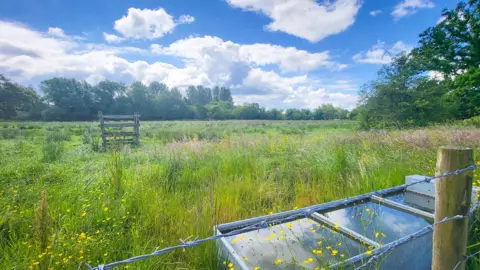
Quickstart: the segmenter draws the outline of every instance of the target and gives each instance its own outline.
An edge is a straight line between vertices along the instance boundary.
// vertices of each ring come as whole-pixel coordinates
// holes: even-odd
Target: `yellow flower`
[[[290,223],[288,223],[287,226],[288,228],[292,228],[292,224]]]
[[[270,241],[270,237],[266,237],[266,241]]]
[[[269,236],[274,237],[277,235],[273,233]]]
[[[248,261],[248,258],[247,257],[243,257],[244,260],[247,261]]]
[[[234,238],[232,241],[232,243],[236,243],[237,242],[237,238]]]
[[[372,254],[373,253],[369,250],[368,249],[365,253],[368,255]]]
[[[281,259],[277,259],[274,263],[274,265],[279,264],[283,261]]]
[[[336,256],[338,253],[338,251],[336,250],[332,250],[331,254],[332,256]]]
[[[223,261],[223,264],[226,265],[228,263],[225,261]]]
[[[341,246],[342,246],[342,242],[340,242],[336,245]]]
[[[329,250],[332,248],[329,246],[327,246],[326,249]]]
[[[260,270],[260,267],[258,266],[256,266],[255,265],[254,270]]]
[[[280,234],[284,234],[284,231],[282,230],[281,229]]]
[[[85,252],[82,250],[80,250],[79,253],[82,254]]]
[[[229,268],[232,268],[233,266],[234,265],[230,262],[228,265]]]
[[[296,206],[295,205],[294,210],[298,209],[298,206]]]
[[[308,258],[307,261],[309,262],[313,262],[313,259],[312,258]]]
[[[79,236],[80,239],[85,239],[86,238],[86,234],[82,232]]]
[[[269,215],[272,215],[274,213],[271,211],[270,210]]]
[[[34,264],[32,265],[38,265],[40,263],[36,261],[32,263]]]
[[[309,223],[313,223],[313,221],[309,219],[308,222]]]
[[[105,258],[107,255],[108,257],[108,253],[104,253]]]
[[[376,238],[378,238],[380,234],[379,232],[376,232],[375,235]]]
[[[339,227],[338,222],[336,222],[334,226],[335,229],[338,229]]]
[[[317,244],[320,245],[322,244],[322,241],[318,241]]]
[[[106,207],[105,206],[104,211],[108,211],[108,207]]]
[[[383,233],[381,233],[382,238],[383,237],[385,237],[387,236]]]
[[[83,211],[81,215],[83,217],[85,217],[87,215],[86,211]]]
[[[71,210],[72,209],[67,209],[66,211],[68,214]]]
[[[345,255],[343,253],[339,255],[342,257],[342,259]]]

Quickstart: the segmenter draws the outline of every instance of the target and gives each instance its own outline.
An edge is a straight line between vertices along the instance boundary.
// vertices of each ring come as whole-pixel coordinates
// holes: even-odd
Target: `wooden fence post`
[[[102,139],[102,143],[105,148],[106,145],[106,139],[105,132],[104,121],[103,114],[100,110],[98,113],[98,115],[100,123],[101,133]]]
[[[134,142],[137,146],[139,143],[139,124],[140,126],[139,120],[140,116],[138,112],[135,112],[134,115],[134,131],[135,135],[134,138]]]
[[[456,269],[465,269],[464,256],[466,252],[468,228],[468,218],[464,218],[441,223],[434,227],[433,237],[432,264],[432,269],[439,270],[449,270],[454,269],[458,262],[463,261]],[[452,217],[458,215],[468,216],[471,200],[473,172],[468,171],[461,174],[440,178],[435,180],[435,223],[447,217]],[[436,175],[467,167],[473,163],[473,152],[471,148],[455,147],[441,147],[438,152],[436,168]]]

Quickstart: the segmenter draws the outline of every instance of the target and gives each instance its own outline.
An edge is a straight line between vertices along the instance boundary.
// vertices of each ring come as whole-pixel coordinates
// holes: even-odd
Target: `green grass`
[[[406,175],[419,174],[430,175],[434,174],[436,151],[440,145],[461,145],[474,148],[476,153],[480,153],[480,130],[463,127],[459,129],[436,127],[432,129],[383,132],[356,132],[356,123],[347,121],[256,121],[180,122],[141,122],[141,144],[137,147],[126,147],[106,151],[99,146],[99,131],[97,123],[0,122],[0,264],[1,269],[26,269],[30,267],[42,269],[75,269],[84,262],[96,265],[150,252],[163,247],[178,244],[179,240],[194,236],[206,237],[212,234],[212,226],[218,224],[325,202],[392,186],[402,184]],[[210,269],[218,267],[214,244],[210,243],[189,250],[179,251],[130,265],[133,269]],[[473,244],[480,238],[475,230],[469,239]]]

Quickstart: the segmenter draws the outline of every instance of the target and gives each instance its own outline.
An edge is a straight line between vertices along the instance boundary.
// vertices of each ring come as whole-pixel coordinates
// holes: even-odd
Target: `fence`
[[[245,220],[241,222],[234,222],[215,227],[217,231],[228,231],[201,239],[196,238],[190,241],[180,240],[181,244],[157,250],[152,253],[133,257],[128,259],[94,267],[86,264],[90,270],[104,270],[168,253],[178,249],[191,248],[206,242],[218,240],[223,241],[228,237],[239,235],[244,233],[267,228],[272,225],[284,223],[301,218],[310,218],[315,219],[319,212],[342,207],[358,202],[372,199],[377,200],[385,195],[403,191],[412,186],[424,183],[428,183],[435,180],[435,206],[434,223],[416,232],[362,254],[350,258],[340,263],[329,265],[329,269],[345,268],[350,267],[356,269],[369,269],[372,263],[379,262],[382,257],[388,256],[391,251],[404,244],[419,238],[433,231],[432,269],[464,269],[466,261],[480,253],[466,254],[467,244],[468,220],[480,206],[479,201],[472,207],[470,206],[472,187],[473,171],[480,166],[473,162],[473,151],[467,148],[449,147],[443,147],[439,150],[437,162],[437,175],[432,177],[398,186],[332,202]]]
[[[98,115],[100,123],[101,133],[103,145],[106,146],[113,143],[126,143],[139,144],[139,139],[140,115],[134,112],[134,115],[105,115],[101,112],[99,112]],[[129,127],[133,128],[133,131],[124,131],[123,128],[129,128]],[[111,138],[108,141],[107,138]]]

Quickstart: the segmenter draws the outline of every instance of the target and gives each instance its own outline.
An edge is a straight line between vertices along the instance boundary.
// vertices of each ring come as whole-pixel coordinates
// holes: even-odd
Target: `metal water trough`
[[[381,197],[370,194],[357,196],[345,204],[345,199],[313,206],[320,211],[313,213],[310,217],[287,221],[258,230],[249,231],[241,235],[222,238],[216,242],[219,255],[219,269],[228,269],[230,264],[236,269],[255,269],[256,265],[262,269],[323,269],[353,269],[364,264],[371,256],[389,247],[393,241],[407,237],[433,223],[434,215],[435,181],[411,186],[405,189],[400,186],[384,190]],[[413,241],[408,242],[394,249],[378,262],[370,264],[366,269],[430,269],[432,256],[432,230],[426,230]],[[255,223],[281,219],[304,211],[309,207],[300,209],[223,224],[215,227],[216,235],[246,227]],[[425,176],[414,175],[406,177],[406,183],[422,180]],[[475,187],[471,199],[475,200],[477,191]]]

